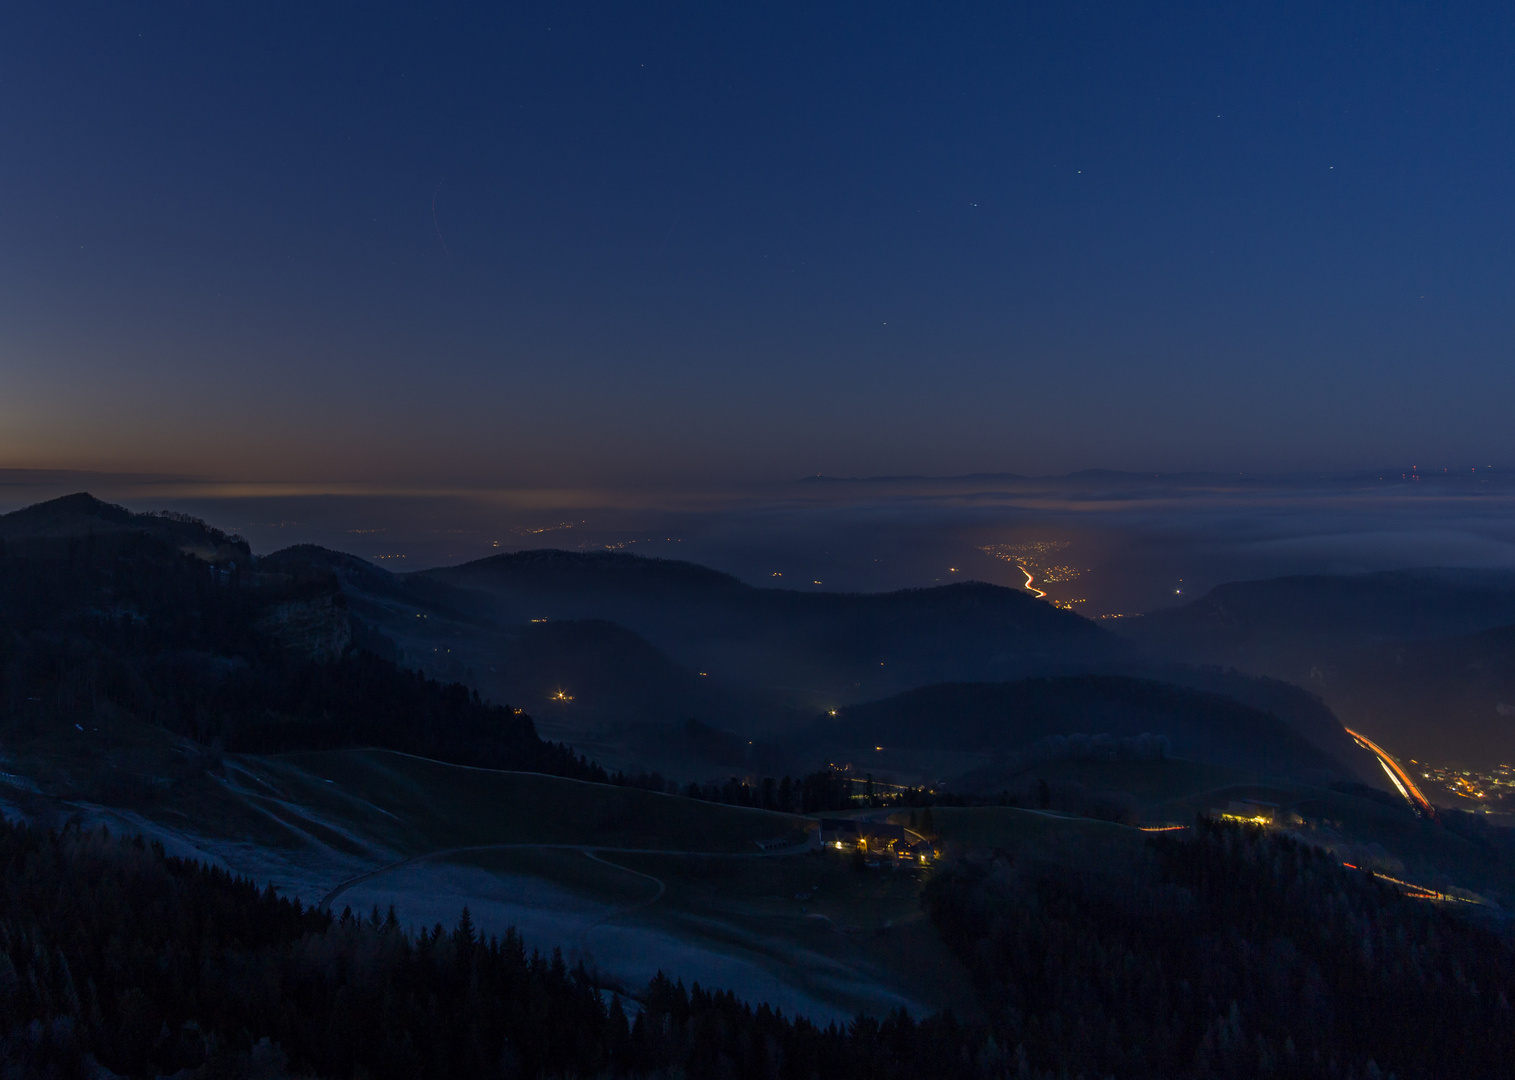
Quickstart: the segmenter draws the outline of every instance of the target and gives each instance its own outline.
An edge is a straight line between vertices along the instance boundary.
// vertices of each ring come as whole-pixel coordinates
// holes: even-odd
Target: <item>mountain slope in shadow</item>
[[[1238,767],[1264,774],[1319,783],[1350,777],[1348,767],[1307,740],[1278,717],[1220,695],[1128,676],[1083,675],[999,683],[944,684],[919,688],[887,699],[844,708],[796,734],[795,745],[830,755],[866,761],[886,751],[951,751],[1005,762],[1047,740],[1078,735],[1128,741],[1126,750],[1111,744],[1109,753],[1137,752]],[[1152,737],[1133,751],[1132,743],[1144,736]]]
[[[767,727],[786,710],[781,695],[727,684],[676,663],[632,630],[605,620],[536,620],[514,625],[503,624],[483,613],[488,606],[476,593],[422,576],[398,576],[357,557],[304,544],[277,552],[259,561],[260,570],[295,575],[332,575],[338,580],[355,623],[355,640],[359,645],[437,677],[464,681],[492,700],[512,703],[531,712],[545,732],[576,740],[609,726],[670,723],[695,719],[741,730]]]
[[[816,706],[867,699],[929,682],[1011,678],[1033,672],[1079,670],[1126,654],[1124,642],[1077,615],[1059,610],[1020,591],[977,582],[880,594],[813,593],[751,587],[734,577],[693,564],[614,553],[584,553],[544,550],[499,556],[458,567],[425,571],[411,576],[479,591],[489,599],[480,610],[505,625],[522,625],[533,619],[611,621],[630,628],[682,665],[728,682],[800,693]]]
[[[1424,639],[1467,634],[1515,622],[1515,571],[1426,568],[1366,574],[1300,576],[1223,584],[1185,606],[1151,613],[1121,629],[1150,647],[1193,663],[1221,664],[1304,683],[1312,669],[1368,647],[1388,641]]]
[[[1122,629],[1155,656],[1197,664],[1221,665],[1294,683],[1319,695],[1342,722],[1375,738],[1393,752],[1423,760],[1492,764],[1515,759],[1515,716],[1498,708],[1515,706],[1514,653],[1502,628],[1515,624],[1515,571],[1427,568],[1369,574],[1292,577],[1225,584],[1186,606],[1151,614]]]
[[[1368,732],[1400,754],[1420,761],[1488,767],[1515,762],[1515,626],[1503,626],[1475,634],[1429,640],[1393,642],[1366,649],[1339,662],[1327,673],[1328,692],[1339,704],[1344,723]]]
[[[706,756],[670,732],[660,737],[646,726],[698,722],[731,733],[774,740],[833,707],[945,682],[1006,682],[999,672],[1051,674],[1079,670],[1159,680],[1205,694],[1222,695],[1282,720],[1326,758],[1356,764],[1356,749],[1330,711],[1314,695],[1284,683],[1216,669],[1144,664],[1111,650],[1112,636],[1092,624],[1018,592],[971,583],[886,595],[809,594],[753,588],[730,576],[691,564],[627,556],[540,552],[489,560],[466,571],[394,575],[345,554],[303,549],[268,557],[266,565],[283,565],[293,555],[333,568],[343,579],[351,609],[395,641],[402,656],[436,676],[464,679],[492,698],[526,706],[548,735],[594,745],[597,756],[629,767],[671,769]],[[641,624],[695,655],[691,665],[628,626],[593,612]],[[739,676],[724,678],[701,663],[714,654]]]

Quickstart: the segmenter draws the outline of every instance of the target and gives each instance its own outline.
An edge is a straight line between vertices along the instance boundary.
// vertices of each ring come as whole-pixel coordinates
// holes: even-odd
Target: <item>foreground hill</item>
[[[1124,655],[1123,643],[1085,619],[1035,599],[1022,591],[976,582],[882,594],[853,594],[754,588],[729,575],[692,564],[616,553],[583,553],[543,550],[497,556],[462,566],[421,572],[417,577],[476,590],[488,597],[486,611],[502,623],[520,625],[534,620],[607,620],[630,628],[680,664],[716,678],[751,686],[796,689],[817,697],[814,703],[859,701],[930,682],[1011,678],[1029,673],[1082,667]]]

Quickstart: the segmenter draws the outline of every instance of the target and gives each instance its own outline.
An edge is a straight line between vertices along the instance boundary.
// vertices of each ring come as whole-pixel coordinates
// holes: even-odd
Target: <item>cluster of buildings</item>
[[[1432,765],[1412,760],[1408,764],[1428,782],[1427,787],[1437,787],[1456,797],[1449,805],[1474,812],[1507,811],[1515,808],[1515,767],[1505,764],[1481,770]]]
[[[1212,811],[1212,816],[1228,821],[1265,826],[1293,827],[1304,823],[1303,817],[1296,812],[1282,808],[1276,803],[1254,800],[1230,800],[1224,808],[1218,808]]]
[[[820,822],[820,843],[822,848],[846,852],[862,852],[869,865],[927,865],[939,857],[939,851],[932,841],[902,826],[881,822],[844,818],[822,818]]]

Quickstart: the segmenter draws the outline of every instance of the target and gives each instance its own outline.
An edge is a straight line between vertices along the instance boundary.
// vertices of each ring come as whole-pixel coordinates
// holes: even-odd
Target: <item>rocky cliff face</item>
[[[353,626],[343,598],[339,593],[274,604],[256,626],[281,645],[314,661],[325,663],[339,660],[353,641]]]

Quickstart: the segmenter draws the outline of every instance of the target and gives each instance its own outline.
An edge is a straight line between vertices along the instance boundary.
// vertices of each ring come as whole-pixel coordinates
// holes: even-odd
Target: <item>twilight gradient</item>
[[[0,466],[166,472],[231,479],[528,484],[766,481],[812,474],[1059,472],[1088,467],[1225,470],[1506,464],[1515,384],[1515,124],[1515,12],[1506,4],[289,4],[58,4],[0,10]]]

